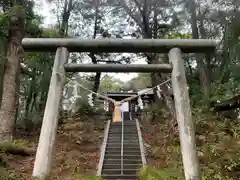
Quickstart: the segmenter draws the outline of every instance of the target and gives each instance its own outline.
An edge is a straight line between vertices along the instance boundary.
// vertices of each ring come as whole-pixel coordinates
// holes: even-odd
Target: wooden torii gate
[[[205,53],[214,52],[217,44],[216,40],[194,39],[143,39],[133,40],[115,39],[93,40],[83,40],[71,38],[66,39],[56,38],[26,38],[21,42],[25,51],[44,52],[56,52],[49,89],[40,136],[33,172],[32,176],[42,179],[46,179],[50,173],[52,158],[56,136],[61,92],[64,84],[64,79],[58,74],[60,73],[64,75],[67,72],[151,72],[172,73],[172,84],[178,124],[180,136],[181,150],[184,168],[185,178],[187,180],[201,180],[198,158],[196,149],[194,123],[192,121],[189,97],[184,65],[182,58],[182,53]],[[140,52],[157,53],[167,53],[171,64],[156,64],[142,65],[130,64],[126,65],[106,64],[78,64],[68,63],[69,52],[107,52],[111,53],[116,52],[121,52],[136,53]]]

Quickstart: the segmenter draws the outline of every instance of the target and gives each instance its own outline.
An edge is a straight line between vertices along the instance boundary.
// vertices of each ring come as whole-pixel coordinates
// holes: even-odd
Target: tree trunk
[[[160,81],[156,73],[152,73],[150,74],[151,76],[150,75],[151,79],[152,87],[156,86]],[[157,94],[157,90],[155,87],[153,90],[154,100],[155,102],[159,102],[160,100]]]
[[[206,61],[203,61],[201,65],[203,67],[201,68],[203,72],[202,71],[203,76],[202,74],[202,78],[201,82],[205,85],[203,86],[204,88],[204,99],[207,106],[211,105],[209,100],[211,92],[210,87],[210,73],[211,69],[209,68],[211,60],[211,55],[209,54],[207,54],[203,56],[206,58],[202,58]],[[199,27],[201,38],[205,39],[206,37],[207,39],[205,28],[204,30],[204,25],[203,18],[201,15],[200,19],[200,23]]]
[[[168,87],[167,84],[163,84],[160,88],[162,89],[162,93],[163,101],[166,106],[167,107],[172,118],[172,119],[170,122],[171,126],[175,126],[176,122],[176,117],[175,108],[172,96],[172,93],[170,92]],[[158,73],[151,73],[152,85],[153,87],[158,85],[160,83],[165,81],[170,78],[169,76],[164,74]],[[160,64],[164,63],[164,61],[162,57],[159,56],[161,55],[155,55],[152,57],[148,56],[148,58],[151,58],[151,63],[154,64]],[[157,98],[158,98],[157,94],[156,93],[156,89],[154,92],[154,97]],[[155,101],[159,101],[157,100],[155,99]]]
[[[96,0],[95,3],[95,17],[94,28],[93,39],[95,39],[97,34],[98,25],[99,13],[99,2],[100,4],[99,0]],[[100,84],[101,73],[99,72],[97,72],[95,76],[95,79],[93,89],[94,92],[98,92],[98,91]],[[90,58],[91,56],[92,62],[93,64],[97,64],[97,60],[94,54],[95,53],[91,53]],[[95,93],[94,95],[93,93],[93,102],[95,101],[96,97]]]
[[[1,45],[1,49],[0,47],[2,53],[1,55],[2,57],[0,61],[0,109],[1,107],[2,98],[3,92],[3,84],[4,76],[5,68],[7,60],[6,55],[7,57],[7,49],[8,51],[7,46],[8,46],[7,41],[5,38]]]
[[[66,37],[68,34],[68,28],[69,20],[71,13],[71,12],[73,9],[73,0],[65,0],[64,4],[64,8],[62,14],[62,21],[60,25],[58,26],[60,26],[59,30],[59,34],[61,38]],[[63,95],[62,93],[60,100],[59,115],[61,117],[63,116],[62,111],[63,113],[63,104],[62,106],[63,99]],[[63,91],[61,92],[63,93]]]
[[[176,124],[176,114],[174,102],[172,97],[173,95],[168,86],[166,85],[168,84],[164,84],[161,86],[163,97],[164,102],[169,110],[170,114],[172,118],[172,121],[171,119],[170,123],[173,128]],[[161,82],[163,82],[171,78],[170,77],[168,74],[164,74],[158,73],[158,74],[160,78]],[[161,55],[156,55],[157,60],[159,64],[161,64],[165,63],[164,61],[164,57],[159,56]]]
[[[44,112],[45,105],[47,100],[47,94],[45,91],[44,93],[42,92],[40,100],[39,111],[39,112],[43,113],[41,112]]]
[[[203,97],[204,103],[207,107],[209,106],[210,94],[210,87],[208,75],[207,70],[206,64],[204,62],[204,57],[203,57],[199,55],[197,55],[197,62],[198,60],[197,67],[200,78],[200,81],[202,86],[203,92]]]
[[[200,78],[200,82],[203,89],[203,98],[206,105],[208,106],[209,99],[210,95],[209,79],[207,75],[208,75],[207,71],[206,66],[203,59],[204,59],[203,56],[199,55],[196,55],[197,67]],[[192,39],[199,39],[199,33],[197,23],[197,10],[195,0],[190,0],[189,9],[190,9],[191,19]]]
[[[159,29],[159,25],[157,20],[158,14],[159,16],[158,9],[156,8],[157,4],[157,1],[154,3],[147,0],[143,0],[143,3],[141,4],[136,1],[135,2],[137,8],[140,13],[137,16],[137,12],[136,14],[131,12],[126,3],[122,3],[126,1],[123,1],[119,0],[120,5],[124,8],[130,17],[138,24],[141,29],[142,34],[144,39],[160,38],[158,33]],[[176,122],[175,110],[174,105],[172,98],[172,94],[170,93],[168,88],[166,84],[165,84],[160,87],[163,89],[162,97],[163,95],[164,102],[169,110],[172,116],[173,121],[171,122]],[[165,76],[160,73],[151,73],[151,76],[152,86],[155,86],[171,77],[169,77]],[[158,56],[155,54],[146,53],[147,61],[148,59],[148,64],[163,63],[163,59],[158,59]],[[152,7],[154,10],[154,25],[152,26],[149,22],[149,21],[152,17],[149,16],[152,15]],[[155,99],[157,101],[158,97],[155,90],[154,89]],[[164,33],[162,33],[162,36],[164,36]]]
[[[0,140],[5,141],[12,140],[13,136],[15,123],[16,121],[17,109],[19,102],[18,95],[19,91],[20,75],[20,62],[22,57],[23,51],[21,44],[22,39],[24,35],[24,17],[23,13],[19,7],[13,7],[13,14],[10,19],[10,26],[9,30],[7,60],[6,64],[3,84],[3,88],[2,105],[0,111]]]
[[[36,69],[34,68],[32,72],[32,78],[29,85],[28,94],[26,101],[25,110],[24,121],[25,127],[27,131],[29,130],[29,126],[32,125],[32,120],[29,119],[29,115],[31,102],[33,98],[33,89],[36,84],[35,83]]]
[[[67,36],[68,32],[68,24],[72,9],[73,9],[73,0],[65,0],[63,13],[62,14],[62,23],[61,23],[59,31],[60,37],[64,37]]]
[[[99,71],[97,74],[96,72],[95,78],[93,90],[94,92],[98,92],[98,91],[100,84],[101,73]],[[94,95],[93,93],[93,101],[95,101],[96,97],[95,93]]]

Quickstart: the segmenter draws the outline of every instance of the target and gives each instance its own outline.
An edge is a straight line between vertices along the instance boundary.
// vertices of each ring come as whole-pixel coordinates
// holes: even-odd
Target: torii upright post
[[[185,180],[201,180],[201,178],[198,158],[196,149],[195,134],[194,124],[192,120],[190,104],[189,99],[188,89],[184,65],[184,62],[182,58],[182,51],[178,48],[172,48],[169,53],[169,59],[173,66],[172,75],[172,83],[175,103],[176,115],[178,123],[180,138],[182,156],[185,176]]]
[[[49,89],[44,115],[39,142],[33,171],[33,177],[37,177],[39,179],[46,179],[50,172],[51,168],[52,155],[54,148],[57,129],[59,109],[61,96],[64,83],[64,79],[56,73],[65,73],[64,64],[68,62],[69,53],[67,49],[63,47],[57,49],[55,57]]]

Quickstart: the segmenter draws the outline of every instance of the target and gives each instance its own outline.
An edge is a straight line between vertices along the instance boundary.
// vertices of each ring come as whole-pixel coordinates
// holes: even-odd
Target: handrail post
[[[124,156],[123,151],[124,135],[124,117],[122,117],[122,131],[121,144],[121,175],[123,175],[123,154]]]
[[[107,143],[109,130],[111,122],[111,120],[108,120],[108,121],[105,128],[103,143],[102,142],[100,157],[99,164],[98,162],[97,175],[95,176],[101,176],[102,172],[102,169],[105,155]]]
[[[138,119],[136,117],[135,122],[136,120],[136,125],[138,136],[140,150],[142,162],[143,166],[147,164],[146,157],[145,156],[145,152],[144,143],[142,137],[141,131]]]

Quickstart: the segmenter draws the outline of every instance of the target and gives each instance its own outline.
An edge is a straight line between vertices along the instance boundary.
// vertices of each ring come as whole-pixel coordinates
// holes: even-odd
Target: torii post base
[[[121,116],[121,112],[120,105],[122,105],[118,102],[117,101],[114,105],[114,112],[113,123],[117,122],[121,122],[122,117]]]

